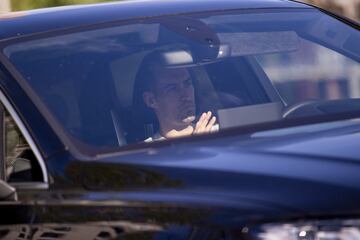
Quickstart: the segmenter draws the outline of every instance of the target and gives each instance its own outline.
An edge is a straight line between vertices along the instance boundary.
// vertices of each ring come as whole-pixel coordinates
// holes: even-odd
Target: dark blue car
[[[0,204],[1,212],[0,239],[181,239],[218,240],[222,239],[301,240],[360,240],[360,26],[355,22],[311,6],[287,0],[157,0],[153,1],[129,1],[18,12],[0,16]]]

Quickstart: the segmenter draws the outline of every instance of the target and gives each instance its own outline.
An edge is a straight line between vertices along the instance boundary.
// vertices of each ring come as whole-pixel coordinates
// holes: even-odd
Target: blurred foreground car
[[[265,239],[360,239],[360,40],[359,25],[304,4],[283,0],[194,1],[177,0],[173,1],[136,1],[69,7],[14,13],[0,17],[0,132],[1,136],[0,177],[1,216],[0,239]],[[216,116],[218,131],[207,134],[145,141],[162,131],[150,101],[146,103],[143,88],[156,89],[148,74],[140,74],[146,58],[152,60],[155,52],[165,68],[188,73],[186,85],[167,84],[164,94],[174,96],[184,89],[190,89],[194,101],[174,106],[173,113],[183,112],[194,115],[189,126],[193,126],[203,112],[210,112]],[[155,95],[157,102],[166,99]]]

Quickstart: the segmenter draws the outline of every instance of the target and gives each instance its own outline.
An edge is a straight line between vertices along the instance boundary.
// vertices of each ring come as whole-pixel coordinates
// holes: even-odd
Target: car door
[[[100,191],[80,189],[66,189],[50,187],[47,181],[47,174],[44,163],[29,133],[1,91],[0,92],[0,160],[1,164],[0,199],[0,239],[112,239],[116,238],[145,239],[197,239],[199,230],[186,224],[169,224],[167,223],[181,221],[182,216],[174,217],[172,221],[167,220],[169,212],[185,211],[180,208],[172,208],[148,206],[138,207],[129,202],[127,206],[122,204],[109,205],[107,201],[99,201],[99,197],[116,200],[119,195]],[[161,224],[149,222],[155,217],[163,220]]]

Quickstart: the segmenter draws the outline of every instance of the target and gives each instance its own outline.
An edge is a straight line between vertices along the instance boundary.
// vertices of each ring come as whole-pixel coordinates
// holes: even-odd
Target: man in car
[[[181,137],[196,134],[203,134],[218,130],[216,118],[210,111],[202,113],[198,121],[194,123],[196,110],[194,87],[188,68],[182,67],[174,67],[163,65],[160,53],[156,52],[145,57],[140,67],[138,78],[142,78],[141,82],[143,87],[142,96],[144,102],[146,106],[153,110],[157,118],[159,125],[159,131],[145,140],[146,142]]]

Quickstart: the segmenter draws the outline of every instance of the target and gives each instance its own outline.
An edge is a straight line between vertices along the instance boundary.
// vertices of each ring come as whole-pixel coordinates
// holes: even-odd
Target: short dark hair
[[[163,63],[162,54],[161,56],[162,51],[153,51],[145,56],[142,61],[139,67],[135,80],[134,89],[135,87],[134,91],[138,90],[141,95],[145,92],[148,91],[152,91],[154,86],[156,83],[156,79],[155,73],[156,69],[158,69],[165,66]]]
[[[144,92],[151,91],[155,90],[153,88],[156,83],[155,69],[160,66],[161,67],[163,66],[161,56],[161,51],[155,50],[144,57],[140,65],[137,73],[135,79],[133,90],[133,98],[132,115],[134,130],[135,134],[137,135],[135,141],[143,140],[146,136],[145,136],[140,133],[144,133],[144,126],[148,124],[152,124],[154,131],[158,131],[159,125],[158,120],[154,111],[147,106],[144,101],[143,96]]]

